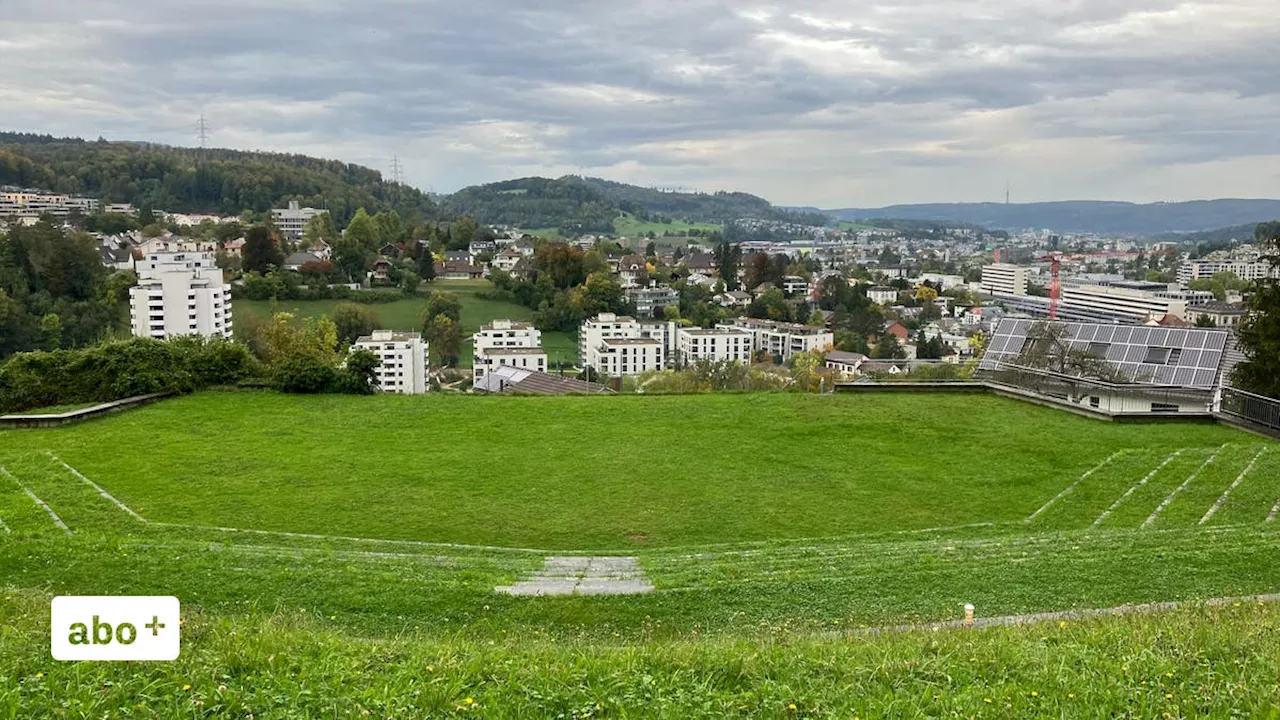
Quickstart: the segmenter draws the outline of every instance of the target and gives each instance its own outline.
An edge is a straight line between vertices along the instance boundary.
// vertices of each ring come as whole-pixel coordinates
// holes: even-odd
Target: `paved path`
[[[636,557],[547,556],[543,569],[512,585],[497,587],[495,591],[517,596],[614,595],[643,594],[653,591],[653,585],[644,575]]]

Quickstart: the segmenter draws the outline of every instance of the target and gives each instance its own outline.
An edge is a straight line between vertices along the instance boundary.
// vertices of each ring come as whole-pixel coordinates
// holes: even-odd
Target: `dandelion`
[[[1065,620],[1059,622],[1059,628],[1061,629],[1065,628],[1067,624]]]
[[[475,702],[473,698],[471,697],[466,697],[463,702],[467,705],[471,705]]]
[[[42,672],[37,672],[35,676],[36,679],[40,679],[44,677],[44,673]]]
[[[1166,677],[1170,678],[1174,677],[1174,673],[1172,672],[1166,672]]]
[[[790,703],[788,706],[789,711],[790,710],[795,710],[798,708],[797,707],[794,703]]]
[[[1038,697],[1038,691],[1031,691],[1031,693],[1030,693],[1032,697]]]
[[[1071,692],[1073,693],[1068,693],[1068,697],[1072,699],[1073,699],[1076,697],[1075,693]]]
[[[185,684],[182,688],[183,691],[190,691],[192,687],[191,685],[187,684]]]
[[[988,698],[984,698],[984,702],[990,704],[993,702],[991,698],[987,697]]]
[[[1168,693],[1165,695],[1166,699],[1172,699],[1173,697],[1173,695],[1169,693]]]

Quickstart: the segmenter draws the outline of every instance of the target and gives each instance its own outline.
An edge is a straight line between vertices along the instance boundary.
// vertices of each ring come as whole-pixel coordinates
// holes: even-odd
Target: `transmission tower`
[[[205,148],[209,135],[209,127],[205,116],[202,113],[198,122],[198,137],[201,149]]]
[[[398,160],[398,156],[393,156],[391,167],[391,176],[393,181],[397,184],[403,184],[403,169]]]

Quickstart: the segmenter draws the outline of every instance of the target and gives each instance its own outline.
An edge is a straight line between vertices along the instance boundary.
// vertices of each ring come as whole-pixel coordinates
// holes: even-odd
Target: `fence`
[[[1280,431],[1280,401],[1231,387],[1223,386],[1221,393],[1219,412],[1263,426],[1275,431]]]

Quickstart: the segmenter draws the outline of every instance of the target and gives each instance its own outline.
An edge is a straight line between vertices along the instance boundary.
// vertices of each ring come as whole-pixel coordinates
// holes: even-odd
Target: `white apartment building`
[[[307,224],[312,218],[328,212],[328,209],[302,208],[297,201],[290,201],[288,207],[284,209],[272,209],[272,215],[275,226],[289,240],[296,241],[302,238]]]
[[[428,390],[428,342],[415,332],[400,332],[389,330],[375,330],[372,335],[359,337],[352,347],[368,350],[378,357],[382,364],[377,370],[378,387],[382,392],[404,394],[425,394]]]
[[[886,305],[891,304],[897,301],[899,294],[899,289],[887,286],[873,286],[868,289],[867,296],[874,303],[880,305]]]
[[[101,206],[100,201],[94,198],[81,197],[62,194],[22,190],[0,190],[0,216],[19,216],[36,217],[47,214],[65,218],[73,210],[85,215],[96,214]]]
[[[593,368],[603,377],[617,377],[638,375],[645,372],[664,369],[666,362],[665,348],[660,340],[651,338],[605,338],[598,345],[590,348],[587,365]]]
[[[676,326],[674,322],[660,321],[641,321],[628,316],[620,316],[613,313],[602,313],[598,316],[584,320],[579,333],[579,357],[583,367],[593,367],[599,372],[605,372],[596,362],[605,340],[616,339],[636,339],[653,340],[658,344],[661,365],[665,365],[674,356],[676,349]]]
[[[1075,287],[1065,286],[1061,288],[1060,308],[1098,313],[1099,317],[1120,316],[1142,321],[1150,317],[1161,318],[1168,314],[1183,319],[1187,318],[1187,300],[1160,297],[1151,292],[1121,287],[1091,285],[1083,285]]]
[[[1028,268],[1006,263],[997,263],[982,267],[980,286],[983,292],[991,295],[1002,296],[1027,296],[1028,276]]]
[[[232,314],[230,285],[224,281],[222,271],[215,264],[212,254],[204,252],[186,253],[153,253],[135,263],[139,279],[138,285],[130,289],[131,321],[133,335],[161,339],[184,335],[201,335],[209,337],[232,337]]]
[[[1280,267],[1274,267],[1266,262],[1254,262],[1223,260],[1192,260],[1179,265],[1176,277],[1179,282],[1185,284],[1193,280],[1206,279],[1212,279],[1213,275],[1223,272],[1229,272],[1246,281],[1252,281],[1269,277],[1280,277]]]
[[[637,315],[643,317],[652,317],[660,313],[661,309],[670,306],[679,306],[679,295],[674,289],[666,286],[654,286],[646,288],[625,288],[624,294],[628,301],[635,306]]]
[[[487,373],[499,364],[511,365],[513,357],[519,360],[515,367],[545,371],[548,357],[541,347],[541,331],[529,323],[496,318],[491,324],[483,326],[472,337],[474,345],[473,383],[478,384]],[[541,359],[538,367],[529,364],[537,361],[539,354]],[[512,354],[514,350],[527,351]]]
[[[716,328],[727,329],[737,328],[752,335],[752,352],[764,351],[785,361],[797,353],[822,351],[834,345],[834,334],[825,328],[785,322],[742,317],[734,319],[731,324],[720,324]]]
[[[677,362],[686,365],[696,363],[703,360],[718,362],[730,361],[750,363],[752,358],[752,335],[744,330],[736,328],[721,327],[712,329],[694,328],[682,328],[677,331]]]

